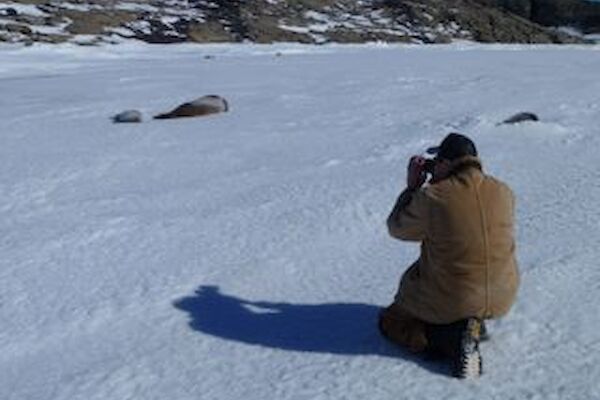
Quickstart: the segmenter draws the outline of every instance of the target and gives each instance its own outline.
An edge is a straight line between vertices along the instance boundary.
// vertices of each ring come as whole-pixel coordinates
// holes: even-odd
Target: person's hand
[[[421,156],[412,156],[409,162],[407,174],[407,186],[410,190],[414,190],[422,186],[426,182],[427,175],[424,169],[425,163],[425,158]]]

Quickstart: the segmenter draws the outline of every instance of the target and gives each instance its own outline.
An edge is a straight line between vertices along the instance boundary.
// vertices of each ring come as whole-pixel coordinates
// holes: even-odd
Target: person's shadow
[[[193,296],[180,299],[174,302],[175,307],[189,314],[191,328],[200,332],[222,338],[249,344],[294,351],[352,355],[377,355],[396,358],[413,362],[433,372],[447,374],[449,369],[442,363],[428,360],[405,351],[384,339],[377,330],[377,320],[380,307],[361,303],[296,304],[250,301],[222,294],[217,286],[200,286]]]

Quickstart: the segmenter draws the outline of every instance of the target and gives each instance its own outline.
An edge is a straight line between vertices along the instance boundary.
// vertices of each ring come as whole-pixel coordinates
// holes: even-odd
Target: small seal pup
[[[113,122],[116,123],[138,123],[142,122],[142,115],[140,111],[136,110],[126,110],[112,117]]]
[[[202,116],[219,113],[226,112],[229,110],[228,102],[222,97],[215,95],[208,95],[180,105],[170,112],[161,114],[154,116],[154,119],[167,119],[185,117],[191,117]]]

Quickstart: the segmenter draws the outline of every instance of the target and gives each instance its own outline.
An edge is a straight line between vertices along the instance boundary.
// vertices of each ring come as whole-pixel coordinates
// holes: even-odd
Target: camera
[[[425,173],[433,174],[435,163],[434,159],[425,159],[425,162],[423,167],[423,171],[427,172]]]

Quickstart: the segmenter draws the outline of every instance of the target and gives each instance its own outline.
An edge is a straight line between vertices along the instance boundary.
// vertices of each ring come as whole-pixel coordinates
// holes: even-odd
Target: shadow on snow
[[[377,321],[380,306],[356,303],[296,304],[244,300],[233,296],[222,294],[217,286],[200,286],[193,296],[177,300],[174,305],[177,309],[187,312],[190,318],[190,327],[197,331],[225,339],[255,345],[292,351],[324,353],[346,355],[376,355],[396,358],[413,362],[433,372],[447,374],[447,369],[442,363],[425,360],[421,357],[406,352],[390,343],[378,334]]]

